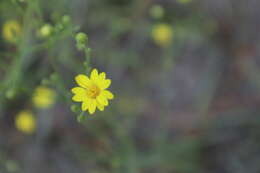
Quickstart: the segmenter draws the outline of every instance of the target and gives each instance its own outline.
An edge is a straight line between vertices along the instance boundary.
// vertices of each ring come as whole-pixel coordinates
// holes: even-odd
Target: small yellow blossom
[[[170,44],[172,41],[173,34],[173,30],[171,26],[168,24],[158,24],[154,26],[152,30],[152,37],[155,43],[160,46],[164,47],[170,45]]]
[[[105,106],[108,106],[108,100],[113,99],[114,95],[109,91],[107,89],[110,85],[111,84],[111,80],[110,79],[106,79],[106,74],[103,72],[99,74],[97,70],[98,69],[93,69],[90,75],[90,79],[87,75],[80,74],[75,77],[75,79],[77,83],[80,87],[76,87],[72,89],[72,93],[76,94],[72,97],[72,101],[78,102],[82,102],[81,108],[83,112],[84,111],[88,110],[89,114],[93,114],[95,111],[97,107],[100,111],[103,111]]]
[[[177,0],[178,3],[183,4],[187,4],[193,1],[191,0]]]
[[[44,109],[49,108],[55,103],[56,97],[56,92],[52,89],[47,87],[41,86],[40,86],[36,88],[33,95],[32,99],[33,103],[34,104],[36,108]]]
[[[15,125],[18,130],[22,132],[27,134],[31,134],[35,132],[36,126],[36,119],[31,111],[25,110],[20,112],[19,112],[17,116],[15,118]]]
[[[22,30],[21,25],[15,20],[11,20],[4,23],[2,33],[4,39],[9,42],[14,43],[21,34]]]

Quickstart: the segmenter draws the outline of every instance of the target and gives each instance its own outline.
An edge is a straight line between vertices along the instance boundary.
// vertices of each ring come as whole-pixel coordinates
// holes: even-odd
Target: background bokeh
[[[258,33],[260,25],[260,1],[255,0],[51,0],[0,0],[0,25],[1,29],[0,46],[0,173],[156,173],[260,173],[260,120],[259,116],[260,96],[260,72],[259,68],[260,38]],[[84,72],[84,54],[76,48],[75,35],[78,31],[85,32],[88,36],[88,45],[91,49],[91,63],[93,67],[105,72],[112,81],[110,90],[116,95],[104,112],[97,111],[94,115],[86,115],[85,120],[79,123],[77,119],[77,113],[71,111],[71,88],[75,85],[74,76]],[[55,102],[50,107],[42,109],[34,105],[32,100],[37,86],[45,86],[56,92]],[[17,128],[16,118],[22,110],[30,110],[36,120],[36,130],[32,133],[25,133]],[[7,21],[15,21],[21,26],[16,40],[10,42],[3,31]],[[52,34],[43,32],[42,27],[47,25],[54,28]]]

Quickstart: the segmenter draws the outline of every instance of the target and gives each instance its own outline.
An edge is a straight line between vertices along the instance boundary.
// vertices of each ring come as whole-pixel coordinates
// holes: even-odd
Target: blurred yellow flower
[[[36,126],[36,120],[32,112],[27,110],[22,110],[24,111],[19,112],[17,116],[15,118],[15,125],[18,130],[22,132],[27,134],[31,134],[35,132]]]
[[[95,111],[97,107],[100,111],[104,111],[104,107],[108,105],[108,100],[112,99],[115,97],[114,96],[110,91],[106,90],[110,85],[111,84],[111,80],[110,79],[106,79],[106,74],[103,72],[99,74],[97,70],[98,69],[93,69],[90,75],[90,79],[88,76],[82,74],[76,75],[75,79],[77,83],[80,87],[76,87],[72,89],[72,93],[76,94],[72,97],[72,101],[78,102],[82,102],[81,108],[83,112],[84,111],[88,110],[89,114],[93,114]]]
[[[193,1],[191,0],[177,0],[178,3],[183,4],[187,4]]]
[[[151,33],[152,35],[152,37],[155,43],[160,46],[164,47],[170,45],[170,44],[172,41],[173,34],[173,30],[171,26],[168,24],[164,24],[164,23],[162,24],[158,24],[154,26]]]
[[[56,97],[56,93],[53,89],[46,87],[42,86],[38,86],[35,90],[33,95],[32,98],[33,104],[34,104],[36,108],[44,109],[49,108],[55,103]]]
[[[22,29],[20,24],[15,20],[10,20],[5,23],[4,22],[2,33],[4,39],[9,42],[14,43],[19,36],[21,35]]]

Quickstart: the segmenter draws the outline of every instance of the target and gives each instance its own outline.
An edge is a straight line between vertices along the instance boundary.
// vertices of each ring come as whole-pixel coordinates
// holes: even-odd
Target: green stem
[[[91,49],[87,47],[84,49],[84,51],[86,60],[84,64],[86,68],[87,74],[89,74],[91,69],[90,65],[91,53]]]

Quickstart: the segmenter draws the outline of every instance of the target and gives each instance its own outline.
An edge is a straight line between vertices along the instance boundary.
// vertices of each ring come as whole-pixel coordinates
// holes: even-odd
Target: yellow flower
[[[154,26],[152,30],[152,37],[155,43],[160,46],[164,47],[170,45],[171,41],[172,43],[173,32],[172,27],[168,24],[158,24]]]
[[[17,37],[19,37],[21,34],[22,30],[20,24],[15,20],[11,20],[4,23],[2,33],[3,37],[5,40],[10,42],[13,43],[16,41]]]
[[[193,0],[177,0],[178,3],[183,4],[187,4],[191,2]]]
[[[56,98],[56,92],[52,89],[42,86],[40,86],[36,88],[33,95],[32,99],[33,103],[35,106],[36,107],[42,109],[50,108],[55,102]]]
[[[18,113],[18,114],[15,118],[15,125],[18,130],[22,132],[27,134],[31,134],[35,132],[36,126],[36,120],[32,112],[27,110],[25,110]]]
[[[106,79],[106,74],[103,72],[99,74],[97,70],[98,69],[93,69],[90,75],[90,79],[88,76],[82,74],[76,75],[75,79],[77,83],[80,87],[76,87],[72,89],[72,93],[76,94],[72,97],[72,101],[78,102],[82,102],[81,108],[83,112],[84,111],[88,110],[89,114],[93,114],[95,111],[97,107],[100,111],[104,111],[104,107],[108,105],[108,100],[112,99],[115,97],[114,96],[110,91],[106,90],[110,85],[111,84],[111,80],[110,79]]]

